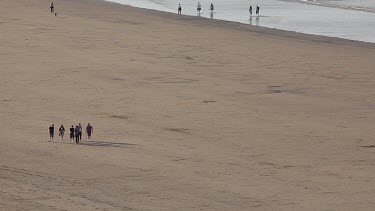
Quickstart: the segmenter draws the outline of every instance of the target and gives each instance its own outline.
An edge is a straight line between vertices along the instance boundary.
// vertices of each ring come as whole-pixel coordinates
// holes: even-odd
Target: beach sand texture
[[[226,22],[182,16],[134,8],[92,0],[67,0],[55,2],[57,17],[49,13],[49,0],[0,0],[0,210],[261,210],[372,210],[375,205],[375,132],[374,128],[375,116],[375,45],[338,39],[285,32]],[[66,129],[80,122],[85,126],[89,121],[94,126],[93,143],[84,142],[80,145],[69,143],[48,143],[48,126],[54,122],[56,129],[63,123]]]

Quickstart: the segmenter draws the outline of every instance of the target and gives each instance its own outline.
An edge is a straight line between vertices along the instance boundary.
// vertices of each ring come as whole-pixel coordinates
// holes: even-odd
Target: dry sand
[[[91,0],[73,0],[55,1],[58,17],[49,14],[49,0],[0,0],[0,210],[257,210],[372,210],[375,205],[375,129],[375,45],[338,39],[279,31],[238,24],[157,12]],[[69,126],[80,122],[85,125],[89,122],[94,126],[93,142],[76,145],[67,140],[65,144],[48,142],[48,128],[50,124]]]

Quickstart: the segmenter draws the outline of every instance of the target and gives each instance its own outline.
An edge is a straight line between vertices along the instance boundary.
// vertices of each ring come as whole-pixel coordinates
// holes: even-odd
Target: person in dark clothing
[[[56,13],[54,11],[54,2],[52,1],[50,5],[51,14],[52,13]],[[57,14],[55,14],[55,15],[56,15]]]
[[[258,5],[256,8],[256,15],[260,16],[259,15],[259,12],[260,8]]]
[[[54,134],[54,125],[52,124],[49,128],[49,142],[53,141],[51,142],[53,142]]]
[[[75,131],[75,135],[76,143],[79,144],[79,127],[77,126],[76,125],[75,129],[74,133]]]
[[[90,124],[89,122],[86,128],[86,132],[88,137],[88,141],[91,141],[91,136],[93,132],[93,128]]]
[[[252,15],[252,10],[253,12],[252,7],[251,5],[249,9],[250,15],[251,17]]]
[[[79,126],[79,139],[81,142],[82,138],[82,127],[80,122],[78,128]]]
[[[63,139],[65,131],[65,129],[63,125],[61,125],[61,127],[59,129],[59,135],[61,138],[61,142],[63,143],[64,142]]]
[[[70,129],[70,139],[72,143],[74,140],[74,131],[75,129],[73,125],[72,125]]]

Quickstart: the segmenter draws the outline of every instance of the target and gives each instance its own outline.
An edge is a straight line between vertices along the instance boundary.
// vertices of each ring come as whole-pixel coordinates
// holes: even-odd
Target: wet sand
[[[170,14],[128,7],[100,1],[82,0],[55,1],[57,17],[49,13],[49,0],[1,0],[0,5],[0,149],[0,210],[258,210],[310,210],[370,210],[374,207],[375,179],[375,145],[373,128],[375,103],[375,44],[279,31],[246,25]],[[71,143],[66,132],[65,143],[59,143],[57,133],[55,143],[48,143],[48,126],[54,122],[56,129],[63,123],[67,130],[70,125],[89,122],[94,126],[93,142],[84,141],[79,145]]]

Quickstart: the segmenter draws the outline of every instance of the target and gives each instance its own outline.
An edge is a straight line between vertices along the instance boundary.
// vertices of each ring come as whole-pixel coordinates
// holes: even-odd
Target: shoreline
[[[279,29],[275,27],[257,26],[246,23],[238,22],[240,21],[235,21],[216,19],[211,19],[208,17],[199,17],[196,15],[185,14],[179,15],[173,12],[162,11],[154,9],[151,9],[122,4],[120,3],[107,1],[105,0],[100,0],[102,1],[113,4],[121,6],[125,6],[137,9],[145,10],[143,11],[148,12],[152,12],[165,14],[166,16],[171,15],[170,18],[174,19],[178,19],[179,16],[188,17],[184,20],[190,20],[191,17],[194,20],[199,20],[212,21],[219,26],[226,23],[228,27],[232,27],[234,29],[247,30],[253,32],[257,32],[265,34],[273,35],[278,36],[276,35],[287,37],[295,37],[298,39],[307,39],[315,41],[320,41],[324,42],[326,41],[340,44],[344,41],[360,43],[363,43],[359,46],[363,46],[368,44],[375,47],[375,42],[364,41],[360,40],[350,39],[332,36],[323,35],[308,33],[294,31],[282,29]],[[314,4],[304,3],[300,4],[306,4],[316,6],[320,6]],[[242,26],[248,26],[250,29],[246,29]],[[254,14],[253,18],[255,19],[256,17]],[[255,27],[255,30],[250,28],[252,28]],[[234,26],[238,24],[240,26]],[[296,33],[299,36],[295,36]]]
[[[0,68],[0,185],[0,210],[163,210],[290,210],[323,209],[373,210],[375,181],[374,132],[373,128],[375,101],[374,45],[366,43],[286,32],[234,23],[152,11],[98,0],[66,0],[55,3],[56,17],[48,11],[49,0],[1,0],[0,5],[0,32],[2,37]],[[65,133],[65,143],[60,143],[56,130],[62,123],[66,128],[80,124],[93,126],[94,132],[90,143],[84,136],[81,145],[71,143]],[[48,142],[48,126],[55,124],[55,143]]]

